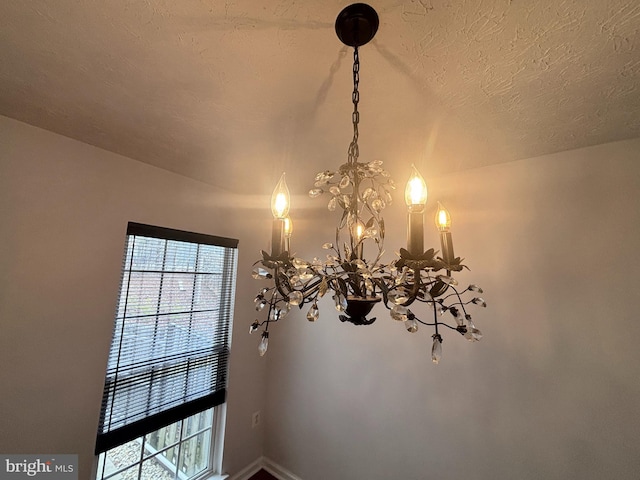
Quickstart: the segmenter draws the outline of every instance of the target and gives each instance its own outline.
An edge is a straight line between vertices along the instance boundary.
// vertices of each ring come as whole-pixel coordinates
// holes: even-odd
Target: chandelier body
[[[440,232],[442,254],[438,256],[434,248],[424,250],[423,221],[427,196],[427,186],[415,167],[405,190],[405,199],[408,209],[407,249],[400,248],[399,258],[388,264],[383,263],[385,228],[382,212],[393,200],[392,193],[396,186],[380,160],[359,162],[359,54],[358,47],[373,39],[379,23],[375,10],[366,4],[355,4],[343,9],[336,21],[336,32],[341,41],[354,49],[352,103],[353,137],[348,149],[347,161],[336,170],[325,170],[317,174],[309,195],[313,198],[328,194],[327,209],[340,212],[334,242],[323,243],[327,258],[309,261],[293,256],[290,251],[292,223],[289,217],[289,194],[283,175],[274,191],[272,199],[273,224],[271,253],[263,252],[252,273],[254,278],[269,281],[269,286],[262,288],[255,299],[256,311],[267,311],[266,321],[257,320],[250,326],[250,334],[264,325],[259,350],[261,356],[267,352],[270,324],[284,318],[293,307],[309,306],[306,316],[312,322],[319,318],[318,300],[330,292],[340,320],[357,325],[371,325],[377,318],[367,318],[374,306],[381,301],[389,311],[392,319],[403,322],[408,332],[415,333],[420,324],[434,327],[431,356],[434,364],[440,361],[442,337],[438,327],[456,330],[470,341],[478,341],[482,335],[467,312],[469,304],[487,306],[480,296],[466,300],[462,297],[469,292],[483,293],[477,285],[471,285],[460,292],[452,273],[466,268],[459,257],[454,256],[450,229],[451,221],[449,213],[438,203],[436,226]],[[433,322],[418,318],[413,311],[422,303],[433,315]],[[447,313],[451,314],[456,325],[449,325],[441,317]],[[365,259],[365,244],[369,258]]]

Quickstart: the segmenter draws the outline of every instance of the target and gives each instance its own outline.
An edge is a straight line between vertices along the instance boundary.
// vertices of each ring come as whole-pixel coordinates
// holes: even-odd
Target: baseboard
[[[283,467],[269,459],[265,457],[262,457],[263,461],[263,468],[272,475],[281,480],[302,480],[302,479]]]
[[[228,480],[247,480],[261,469],[264,469],[279,480],[303,480],[275,462],[265,457],[260,457],[253,462],[234,475],[229,477]]]
[[[234,475],[229,476],[228,480],[247,480],[257,473],[263,466],[263,457],[260,457],[244,468],[239,472]]]

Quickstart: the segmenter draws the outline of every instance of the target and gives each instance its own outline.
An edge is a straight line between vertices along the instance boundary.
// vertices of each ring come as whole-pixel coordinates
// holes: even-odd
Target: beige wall
[[[431,207],[440,198],[453,214],[456,253],[466,258],[471,270],[460,282],[478,282],[485,288],[489,309],[475,312],[476,322],[486,335],[480,344],[470,345],[454,332],[445,332],[443,363],[434,367],[429,360],[430,332],[423,329],[411,336],[377,306],[378,321],[371,328],[340,324],[330,304],[323,304],[319,322],[309,324],[298,311],[273,328],[267,358],[256,356],[257,337],[245,334],[255,315],[251,302],[259,285],[247,275],[259,249],[267,246],[269,236],[268,197],[239,199],[211,187],[0,116],[0,453],[80,453],[82,479],[88,479],[114,312],[126,224],[129,220],[241,239],[224,467],[234,474],[263,453],[305,480],[416,479],[636,479],[640,470],[640,413],[640,350],[637,345],[640,334],[635,294],[640,288],[640,193],[640,140],[616,143],[429,179]],[[294,251],[311,258],[332,235],[323,209],[297,211]],[[386,217],[389,224],[388,259],[404,241],[404,213],[399,201]],[[250,428],[251,412],[262,408],[267,429]],[[425,243],[433,244],[436,237],[431,230]]]
[[[134,221],[240,239],[236,319],[233,335],[225,458],[224,468],[236,472],[262,454],[262,428],[251,430],[251,413],[263,407],[265,362],[255,354],[255,338],[246,336],[252,305],[243,294],[252,280],[248,274],[253,257],[258,248],[230,205],[230,196],[203,184],[0,116],[0,376],[0,453],[79,453],[81,479],[89,479],[107,357],[111,336],[127,221]],[[243,215],[251,218],[252,210],[245,207]]]
[[[378,321],[368,328],[339,323],[329,301],[324,303],[319,321],[311,325],[300,316],[274,328],[270,336],[266,455],[306,480],[458,479],[489,480],[638,479],[640,474],[640,326],[637,297],[640,285],[640,139],[505,164],[429,179],[431,210],[439,198],[452,212],[455,250],[472,269],[460,282],[477,282],[485,288],[489,309],[473,312],[486,337],[479,344],[469,344],[455,332],[445,332],[442,364],[432,366],[429,353],[432,332],[424,328],[412,336],[377,306]],[[388,259],[404,242],[404,206],[398,205],[385,217],[389,222]],[[302,236],[300,228],[294,242],[308,258],[332,237],[330,229]],[[438,244],[435,232],[430,228],[425,244]]]

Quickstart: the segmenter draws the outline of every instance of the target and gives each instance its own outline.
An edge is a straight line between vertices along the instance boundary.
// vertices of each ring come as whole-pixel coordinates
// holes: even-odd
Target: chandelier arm
[[[275,282],[275,287],[280,294],[284,298],[282,299],[287,298],[289,294],[293,289],[290,289],[289,293],[285,293],[282,288],[282,283],[280,279],[280,275],[278,269],[278,267],[276,267],[274,278]]]
[[[414,316],[414,320],[426,326],[443,326],[449,328],[449,329],[458,331],[458,328],[450,325],[444,322],[435,322],[433,323],[424,321]],[[437,332],[437,327],[436,329],[436,334]]]

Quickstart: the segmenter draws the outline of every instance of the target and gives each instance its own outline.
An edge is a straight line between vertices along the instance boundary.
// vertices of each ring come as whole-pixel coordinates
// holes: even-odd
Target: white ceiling
[[[238,192],[269,193],[281,171],[287,170],[291,189],[298,194],[309,188],[315,171],[344,163],[351,134],[351,52],[335,37],[334,20],[346,1],[254,0],[2,0],[0,8],[0,113],[153,165]],[[426,174],[459,170],[640,136],[640,2],[636,0],[439,0],[376,1],[369,3],[378,11],[381,26],[373,42],[361,48],[360,159],[382,159],[399,181],[414,162]]]

